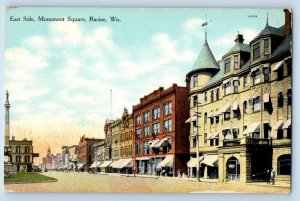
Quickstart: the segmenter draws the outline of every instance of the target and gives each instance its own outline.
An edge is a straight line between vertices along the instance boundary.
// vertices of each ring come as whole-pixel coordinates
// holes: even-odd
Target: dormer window
[[[253,60],[254,60],[260,57],[260,42],[258,42],[254,44],[253,47]]]
[[[269,39],[264,39],[264,55],[266,55],[270,54],[269,43]]]
[[[234,57],[234,70],[238,70],[239,68],[239,57],[240,56],[236,55]]]
[[[229,58],[225,60],[225,73],[229,72],[230,70],[230,65],[231,61],[230,63],[230,58]]]

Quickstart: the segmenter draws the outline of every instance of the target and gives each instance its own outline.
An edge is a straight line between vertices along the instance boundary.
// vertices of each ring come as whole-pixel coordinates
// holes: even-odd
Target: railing
[[[252,144],[253,145],[272,145],[272,143],[271,139],[264,139],[256,138],[246,137],[242,137],[244,138],[230,139],[223,140],[223,147],[226,147],[240,145]]]

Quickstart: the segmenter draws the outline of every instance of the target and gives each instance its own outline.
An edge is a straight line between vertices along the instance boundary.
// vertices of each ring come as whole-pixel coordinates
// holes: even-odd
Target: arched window
[[[244,101],[243,104],[243,113],[248,113],[246,112],[247,110],[247,101]]]
[[[230,139],[231,139],[231,133],[229,129],[227,129],[223,131],[224,133],[224,138],[225,140]]]
[[[281,90],[278,94],[278,107],[283,107],[283,102],[284,100],[283,93]]]
[[[288,101],[288,105],[291,105],[292,103],[292,94],[291,89],[288,89],[287,94]]]
[[[207,121],[207,113],[205,113],[204,116],[204,122],[206,125]]]
[[[284,155],[280,155],[282,156],[278,157],[278,165],[277,169],[278,171],[278,175],[291,175],[291,156],[290,154],[286,154]]]
[[[235,157],[230,157],[227,162],[226,167],[227,165],[227,179],[230,180],[239,180],[240,176],[240,164],[239,160]]]

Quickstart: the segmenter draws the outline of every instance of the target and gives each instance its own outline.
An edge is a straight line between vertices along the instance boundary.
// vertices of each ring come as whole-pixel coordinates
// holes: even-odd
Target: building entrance
[[[230,180],[239,180],[240,178],[240,165],[239,161],[236,157],[232,157],[228,159],[227,164],[227,179]]]

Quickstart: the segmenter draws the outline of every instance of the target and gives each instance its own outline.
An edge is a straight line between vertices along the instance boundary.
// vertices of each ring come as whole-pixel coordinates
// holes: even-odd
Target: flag
[[[207,22],[206,22],[202,24],[201,27],[205,26],[209,23]]]

